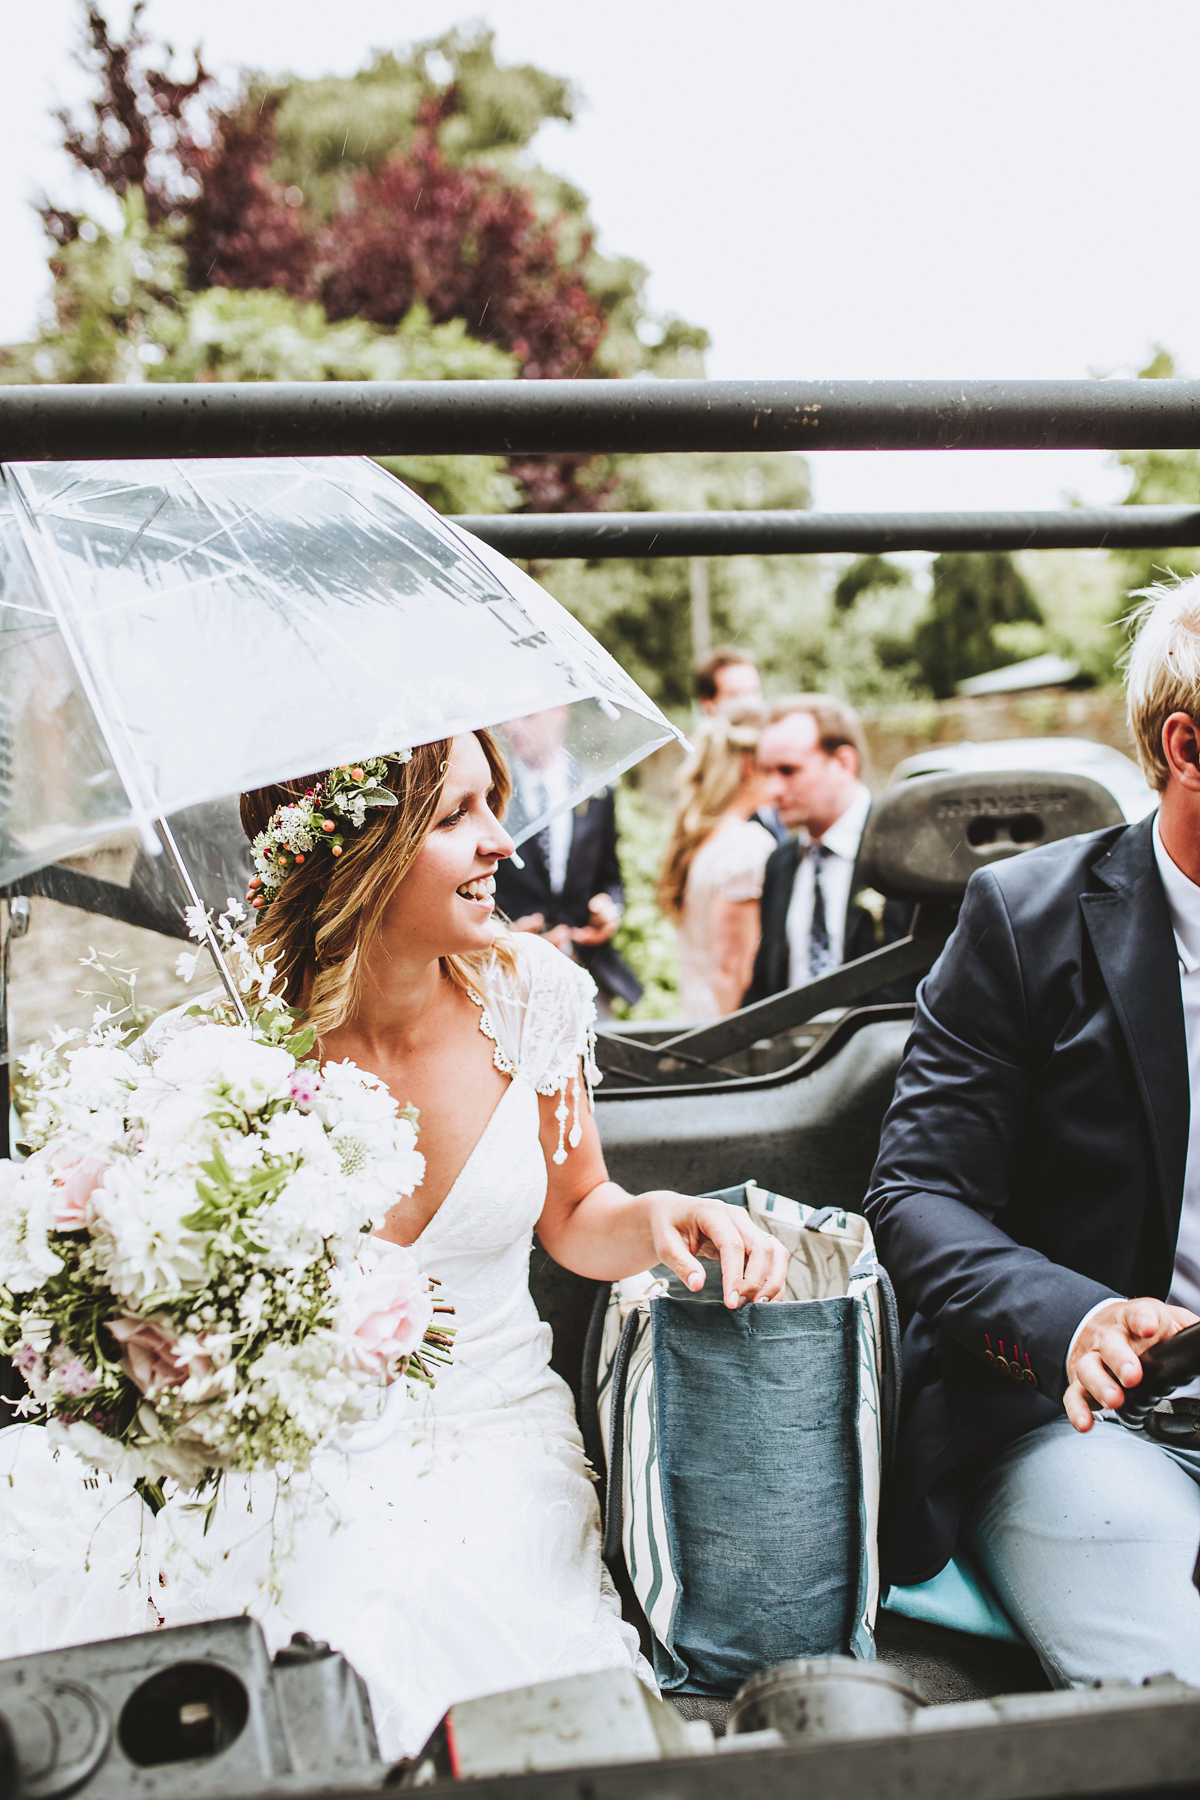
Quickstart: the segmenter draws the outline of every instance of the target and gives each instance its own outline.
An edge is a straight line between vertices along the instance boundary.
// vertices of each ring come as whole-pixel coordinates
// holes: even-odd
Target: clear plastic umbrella
[[[163,865],[174,863],[207,901],[222,900],[246,869],[232,801],[241,789],[564,706],[570,791],[556,795],[557,809],[584,798],[678,733],[595,640],[538,585],[496,552],[451,525],[365,457],[6,465],[0,473],[0,887],[101,844],[124,865],[118,880],[140,891],[148,911],[181,897]],[[550,815],[526,816],[518,790],[507,822],[519,842],[541,829]]]

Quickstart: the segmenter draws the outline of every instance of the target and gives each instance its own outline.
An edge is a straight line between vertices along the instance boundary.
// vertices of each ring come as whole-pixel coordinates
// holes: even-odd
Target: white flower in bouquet
[[[186,1223],[196,1208],[195,1171],[165,1165],[151,1150],[113,1161],[91,1197],[89,1223],[93,1266],[116,1298],[136,1309],[157,1294],[193,1292],[204,1286],[208,1278],[206,1234]]]
[[[32,1104],[22,1123],[35,1152],[23,1164],[0,1163],[0,1348],[11,1354],[30,1391],[21,1411],[40,1413],[55,1436],[96,1468],[138,1483],[150,1504],[161,1504],[164,1478],[190,1491],[213,1490],[225,1471],[299,1470],[349,1426],[377,1416],[388,1383],[431,1380],[453,1337],[412,1251],[371,1238],[399,1197],[411,1193],[424,1176],[415,1123],[377,1078],[345,1062],[320,1069],[312,1062],[313,1034],[271,990],[275,974],[242,935],[245,911],[232,901],[216,928],[250,1014],[248,1027],[215,1001],[129,1042],[117,1010],[102,1008],[85,1042],[68,1035],[23,1062]],[[190,918],[193,936],[202,936],[210,921]]]
[[[63,1267],[62,1260],[50,1246],[50,1235],[53,1229],[53,1182],[39,1170],[26,1176],[23,1170],[11,1163],[0,1161],[0,1284],[13,1295],[27,1293],[40,1287],[47,1278],[56,1275]]]

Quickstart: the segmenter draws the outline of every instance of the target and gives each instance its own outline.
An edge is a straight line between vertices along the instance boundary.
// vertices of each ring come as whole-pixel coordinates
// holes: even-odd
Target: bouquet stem
[[[134,1483],[134,1488],[154,1517],[162,1510],[166,1503],[166,1498],[161,1481],[152,1481],[145,1477],[139,1477]]]

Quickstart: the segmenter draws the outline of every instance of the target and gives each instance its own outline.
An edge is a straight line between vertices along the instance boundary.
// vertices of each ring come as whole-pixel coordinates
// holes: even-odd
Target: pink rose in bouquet
[[[212,1365],[207,1357],[193,1357],[190,1363],[181,1351],[179,1337],[167,1322],[125,1316],[108,1322],[107,1329],[122,1347],[124,1365],[135,1386],[148,1397],[168,1387],[180,1386],[193,1374],[208,1372]]]
[[[107,1161],[93,1156],[83,1156],[74,1164],[56,1168],[56,1192],[53,1205],[53,1225],[57,1232],[68,1232],[85,1229],[88,1223],[88,1213],[92,1196],[102,1180],[108,1166]]]
[[[433,1304],[428,1279],[420,1270],[413,1255],[399,1245],[367,1250],[356,1262],[343,1309],[341,1328],[348,1340],[350,1364],[366,1375],[379,1376],[418,1349],[433,1319]]]
[[[91,1198],[109,1166],[108,1158],[86,1153],[74,1155],[70,1146],[45,1147],[28,1158],[24,1166],[29,1171],[42,1170],[49,1174],[54,1184],[54,1195],[51,1204],[51,1228],[57,1232],[72,1232],[86,1229]]]

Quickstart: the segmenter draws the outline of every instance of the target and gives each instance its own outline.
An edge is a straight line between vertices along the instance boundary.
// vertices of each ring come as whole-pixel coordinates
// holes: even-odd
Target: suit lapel
[[[773,987],[770,992],[788,988],[790,975],[790,950],[787,933],[787,920],[799,862],[799,845],[796,839],[790,837],[772,855],[779,858],[777,877],[770,888],[771,918],[763,918],[763,934],[771,948],[771,967],[769,972]]]
[[[528,866],[530,873],[536,875],[539,886],[549,892],[549,872],[543,846],[538,834],[525,840],[520,847],[520,854],[523,862]]]
[[[1169,1245],[1173,1252],[1178,1232],[1187,1155],[1190,1115],[1189,1068],[1176,947],[1168,907],[1152,853],[1152,816],[1129,828],[1094,871],[1106,890],[1081,896],[1084,918],[1105,985],[1116,1010],[1135,1073],[1149,1125]]]
[[[578,864],[587,847],[587,839],[590,834],[589,821],[594,806],[591,798],[582,805],[572,810],[570,815],[571,833],[562,893],[575,893],[577,886],[587,885],[579,881],[580,871]]]
[[[861,863],[861,849],[867,834],[867,827],[873,808],[870,808],[865,818],[853,869],[851,882],[847,900],[847,906],[843,932],[843,960],[850,960],[849,946],[854,942],[854,929],[860,909],[855,906],[855,897],[864,884]]]

